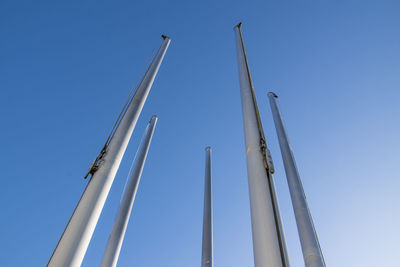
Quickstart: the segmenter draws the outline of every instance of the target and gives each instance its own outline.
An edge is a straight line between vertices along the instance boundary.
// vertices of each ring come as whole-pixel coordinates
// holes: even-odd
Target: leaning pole
[[[277,96],[274,92],[269,92],[268,95],[271,108],[280,146],[282,156],[293,207],[294,211],[304,259],[306,267],[325,267],[325,263],[313,222],[308,205],[296,164],[294,156],[286,131],[279,108],[276,101]]]
[[[211,151],[212,153],[211,147],[206,147],[206,152],[205,175],[204,198],[203,230],[202,245],[202,250],[201,267],[214,267],[213,258],[213,236],[212,213],[212,186],[211,163]]]
[[[241,30],[241,22],[234,29],[236,38],[236,42],[242,107],[242,111],[244,127],[248,178],[250,202],[252,228],[254,259],[255,267],[285,267],[289,266],[286,248],[274,186],[272,178],[273,168],[271,157],[267,148],[258,109],[254,90],[250,74],[243,40]]]
[[[119,166],[137,121],[155,78],[170,42],[170,37],[163,36],[163,41],[157,53],[153,59],[138,88],[134,96],[127,106],[125,111],[107,146],[105,146],[101,153],[97,158],[89,171],[92,176],[85,189],[47,265],[53,267],[80,266],[82,262],[92,236],[105,202]]]
[[[129,181],[121,202],[112,228],[103,258],[100,267],[115,267],[117,263],[127,227],[135,198],[146,159],[150,145],[157,121],[157,116],[153,116],[150,121],[146,129],[145,134],[136,162],[135,166],[129,179]]]

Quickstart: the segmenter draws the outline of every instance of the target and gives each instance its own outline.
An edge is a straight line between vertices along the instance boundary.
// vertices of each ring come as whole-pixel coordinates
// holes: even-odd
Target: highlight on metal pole
[[[211,160],[211,156],[212,152],[211,147],[206,147],[205,177],[204,194],[204,203],[203,226],[202,249],[201,267],[213,267],[214,263],[213,262],[213,234],[212,211],[212,182],[211,167],[212,165]]]
[[[157,116],[153,116],[150,121],[146,129],[143,141],[138,151],[138,155],[135,166],[127,183],[126,191],[123,193],[123,197],[120,204],[108,241],[104,255],[101,263],[101,267],[116,267],[122,245],[129,220],[136,194],[139,184],[149,149],[156,124],[158,119]]]
[[[240,23],[234,27],[236,40],[237,54],[239,73],[240,89],[245,140],[248,178],[251,216],[254,258],[255,267],[288,267],[289,265],[286,246],[283,231],[272,175],[274,169],[272,159],[267,146],[262,125],[248,63],[243,39],[241,31],[242,24]]]
[[[52,267],[67,266],[80,266],[82,262],[107,197],[137,121],[141,112],[164,57],[170,42],[170,38],[164,37],[160,47],[149,66],[141,82],[132,98],[126,103],[110,135],[100,153],[91,166],[87,175],[92,175],[55,249],[47,265]]]
[[[325,267],[325,263],[311,215],[305,194],[295,160],[293,152],[287,134],[278,105],[276,101],[277,95],[269,91],[268,96],[280,146],[282,156],[293,207],[302,249],[305,266],[310,267]]]

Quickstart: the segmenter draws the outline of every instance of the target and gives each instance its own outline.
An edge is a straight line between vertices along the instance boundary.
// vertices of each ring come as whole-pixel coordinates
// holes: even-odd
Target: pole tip
[[[157,115],[153,115],[150,120],[150,121],[154,120],[158,120],[158,116]]]
[[[166,35],[163,34],[161,35],[164,40],[167,39],[172,39]]]
[[[240,22],[234,27],[236,27],[240,29],[242,25],[242,22]]]
[[[209,146],[208,146],[204,149],[207,151],[211,151],[211,147]]]
[[[271,96],[277,98],[279,97],[273,92],[268,92],[268,96]]]

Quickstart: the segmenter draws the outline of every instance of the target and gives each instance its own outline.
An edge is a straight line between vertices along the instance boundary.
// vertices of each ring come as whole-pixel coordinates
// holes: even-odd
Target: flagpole
[[[82,262],[92,236],[105,202],[119,166],[137,121],[155,78],[170,42],[170,38],[163,36],[163,41],[135,94],[126,109],[126,111],[120,121],[109,143],[96,160],[89,171],[92,176],[67,225],[47,265],[51,267],[80,266]]]
[[[211,160],[211,156],[212,152],[211,147],[206,147],[206,154],[205,175],[204,198],[203,230],[202,247],[202,254],[201,267],[213,267],[214,263],[213,262],[213,236],[212,213],[212,189]]]
[[[304,262],[306,267],[325,267],[325,263],[313,222],[300,177],[296,164],[293,152],[290,145],[287,134],[276,99],[278,95],[269,91],[268,96],[277,133],[278,137],[285,170],[295,216],[299,235],[303,253]]]
[[[127,227],[135,198],[148,152],[157,121],[157,116],[153,116],[148,125],[145,132],[145,137],[141,146],[136,163],[131,176],[129,179],[127,187],[120,205],[111,231],[106,248],[101,264],[101,267],[115,267],[117,263]]]
[[[275,209],[279,206],[274,201],[274,190],[272,180],[273,167],[271,159],[266,143],[260,118],[255,95],[248,64],[243,40],[241,30],[241,22],[234,29],[236,38],[236,42],[239,74],[241,99],[245,138],[249,192],[252,228],[254,259],[255,267],[287,267],[288,263],[286,257],[286,247],[283,236],[281,234],[279,212]]]

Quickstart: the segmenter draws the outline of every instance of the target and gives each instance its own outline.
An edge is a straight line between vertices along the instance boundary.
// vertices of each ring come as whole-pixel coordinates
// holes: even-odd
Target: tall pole
[[[291,198],[302,248],[303,256],[305,262],[305,266],[310,267],[325,267],[325,264],[320,246],[308,205],[305,194],[298,171],[295,160],[282,119],[281,114],[275,99],[278,96],[271,91],[268,95],[271,108],[280,146],[282,156]]]
[[[164,39],[158,51],[150,65],[137,90],[131,101],[128,105],[125,112],[118,125],[96,169],[87,185],[85,190],[74,211],[47,265],[53,267],[76,266],[80,266],[82,262],[92,236],[105,202],[119,166],[137,121],[155,78],[170,42],[170,38],[163,36]]]
[[[246,151],[251,215],[254,256],[255,267],[288,267],[286,247],[282,232],[278,207],[274,194],[273,182],[272,179],[273,167],[270,155],[266,145],[265,139],[257,105],[256,99],[247,61],[246,54],[241,32],[241,22],[234,29],[236,37],[237,54],[239,71],[240,87],[245,138]]]
[[[145,137],[141,146],[135,166],[135,167],[130,178],[125,192],[119,208],[110,234],[105,252],[101,263],[101,267],[115,267],[117,263],[127,227],[132,209],[137,190],[150,145],[156,124],[157,120],[157,116],[153,116],[148,125],[145,132]]]
[[[212,153],[211,147],[206,147],[206,152],[205,175],[204,198],[203,230],[202,247],[202,252],[201,267],[213,267],[214,263],[213,262],[213,236],[212,213],[212,187],[211,164],[211,151]]]

